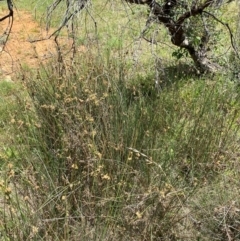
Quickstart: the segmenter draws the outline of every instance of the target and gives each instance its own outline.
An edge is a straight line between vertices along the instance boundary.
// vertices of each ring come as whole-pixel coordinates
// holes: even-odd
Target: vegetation
[[[58,55],[47,64],[41,64],[38,69],[22,68],[16,77],[16,83],[1,81],[0,123],[2,128],[0,140],[4,147],[0,151],[1,169],[0,192],[0,240],[7,240],[174,240],[240,240],[239,146],[240,130],[240,96],[238,78],[230,69],[237,71],[238,59],[231,53],[225,54],[230,71],[222,73],[199,75],[187,59],[176,60],[168,48],[163,42],[154,47],[135,39],[137,34],[141,32],[145,9],[139,6],[134,6],[134,16],[139,22],[128,20],[128,14],[121,4],[111,3],[100,9],[101,15],[93,11],[94,15],[82,17],[88,20],[92,18],[99,23],[98,18],[105,17],[105,23],[99,24],[96,32],[94,22],[86,21],[86,33],[76,36],[73,56],[64,55],[65,51],[58,45]],[[160,38],[167,40],[167,34],[162,30]],[[156,34],[155,28],[149,30],[148,34]],[[119,26],[119,18],[124,25]],[[104,28],[106,23],[112,28]],[[115,15],[111,15],[111,8]],[[236,23],[234,16],[232,23]],[[222,33],[221,37],[227,37]],[[221,52],[221,48],[215,50]]]
[[[184,55],[191,57],[200,73],[209,72],[215,72],[222,68],[213,60],[211,54],[209,54],[212,45],[216,44],[218,39],[217,36],[219,30],[216,30],[217,25],[221,25],[228,33],[232,48],[239,59],[237,48],[232,31],[228,23],[223,21],[219,18],[224,10],[224,5],[231,3],[233,1],[217,0],[183,1],[171,0],[161,0],[157,1],[153,0],[124,0],[129,3],[148,6],[149,15],[145,15],[147,22],[144,30],[141,34],[144,39],[145,34],[152,24],[162,24],[167,30],[172,44],[178,47],[178,51],[174,54],[177,58],[181,58]],[[65,7],[62,0],[56,0],[48,7],[47,16],[47,29],[51,24],[53,14],[61,12],[63,13],[62,21],[59,27],[51,36],[60,33],[65,26],[71,25],[73,35],[75,35],[75,26],[74,19],[78,19],[77,15],[85,9],[89,9],[89,4],[92,2],[88,0],[74,1],[66,1]],[[147,40],[150,42],[156,42],[157,41],[154,37]],[[227,47],[225,43],[223,47]],[[95,28],[97,24],[95,21]]]

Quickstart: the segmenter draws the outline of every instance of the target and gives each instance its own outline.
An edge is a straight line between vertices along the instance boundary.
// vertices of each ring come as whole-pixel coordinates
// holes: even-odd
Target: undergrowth
[[[1,187],[2,199],[0,234],[4,240],[196,240],[226,240],[227,235],[238,240],[239,227],[231,223],[239,220],[239,193],[224,192],[226,186],[237,189],[239,184],[236,178],[239,168],[237,161],[239,157],[238,149],[239,135],[239,91],[235,84],[220,76],[200,78],[193,75],[165,85],[160,89],[151,84],[152,72],[142,76],[137,73],[129,73],[129,68],[124,59],[108,62],[86,51],[77,56],[73,65],[61,62],[41,67],[39,71],[23,72],[22,82],[27,97],[17,98],[19,111],[14,113],[11,122],[15,134],[14,145],[3,158]],[[222,225],[222,218],[228,217],[224,210],[231,207],[234,212]],[[145,79],[147,84],[143,85]]]
[[[95,30],[94,21],[90,22],[86,36],[75,39],[84,51],[78,51],[72,61],[62,58],[40,66],[39,70],[21,69],[18,80],[22,84],[23,90],[14,89],[9,83],[1,83],[1,87],[0,123],[4,137],[0,139],[1,143],[9,137],[6,147],[0,149],[1,170],[0,187],[0,240],[7,240],[132,240],[136,241],[149,240],[190,240],[240,240],[239,165],[239,128],[240,124],[239,107],[239,86],[230,80],[231,76],[218,74],[198,77],[185,61],[171,64],[167,63],[171,58],[167,50],[159,44],[155,49],[164,61],[153,54],[150,58],[140,51],[153,48],[146,43],[140,47],[141,39],[129,39],[139,34],[145,23],[139,17],[146,14],[142,8],[125,9],[118,13],[119,5],[111,1],[109,6],[96,9],[96,17],[100,18],[97,35],[93,34]],[[100,12],[105,9],[114,11],[114,16],[107,11],[103,22]],[[32,3],[44,9],[50,1]],[[134,9],[133,16],[140,22],[129,21],[129,14]],[[5,98],[13,98],[15,104],[8,104]],[[158,37],[162,39],[166,38],[166,33],[162,32]],[[118,37],[119,28],[124,35]],[[119,19],[124,23],[120,28]],[[21,0],[20,7],[25,4]],[[58,26],[54,21],[52,26]],[[109,28],[106,33],[106,23]]]

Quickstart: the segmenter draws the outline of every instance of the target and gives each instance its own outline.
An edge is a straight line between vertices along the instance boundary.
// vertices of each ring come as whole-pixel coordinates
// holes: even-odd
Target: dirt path
[[[22,64],[31,68],[37,67],[40,61],[44,61],[48,60],[53,57],[56,53],[56,49],[55,44],[53,40],[46,40],[34,43],[30,43],[30,40],[39,39],[43,38],[47,36],[47,32],[42,29],[36,21],[35,21],[30,13],[22,11],[15,12],[13,27],[10,36],[3,50],[2,50],[6,36],[4,33],[8,25],[8,18],[4,22],[0,22],[0,79],[11,79]],[[61,45],[66,49],[71,47],[71,40],[66,37],[62,37],[61,41]],[[4,16],[6,12],[0,12],[0,16]]]

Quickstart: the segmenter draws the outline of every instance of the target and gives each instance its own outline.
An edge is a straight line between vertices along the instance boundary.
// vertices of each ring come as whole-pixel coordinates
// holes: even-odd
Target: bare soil
[[[5,33],[9,27],[9,23],[8,19],[7,19],[0,23],[0,75],[1,79],[7,79],[11,80],[18,69],[22,66],[26,66],[30,68],[37,68],[40,62],[46,61],[56,56],[56,45],[53,38],[32,43],[30,41],[40,39],[45,39],[50,35],[53,30],[47,32],[40,27],[40,26],[30,13],[23,11],[19,11],[15,13],[14,20],[11,32],[7,42],[5,42],[7,36]],[[61,36],[59,40],[61,44],[61,48],[65,49],[66,51],[71,48],[72,40],[65,36]],[[4,16],[8,13],[4,11],[0,12],[0,17]]]

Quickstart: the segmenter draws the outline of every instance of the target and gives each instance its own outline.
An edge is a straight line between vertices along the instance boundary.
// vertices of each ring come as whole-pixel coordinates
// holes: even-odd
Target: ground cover
[[[138,22],[130,21],[124,5],[110,2],[103,7],[93,11],[96,22],[104,22],[108,29],[102,23],[95,34],[94,22],[90,22],[84,36],[80,35],[77,39],[77,52],[72,59],[64,54],[69,48],[67,44],[61,50],[63,58],[59,59],[54,42],[38,42],[41,46],[34,47],[25,41],[29,36],[25,35],[24,28],[20,28],[20,37],[15,36],[28,54],[14,50],[16,43],[9,42],[8,50],[16,54],[12,72],[5,68],[7,74],[2,76],[0,109],[1,119],[1,182],[0,239],[5,240],[211,240],[239,240],[239,138],[239,86],[228,73],[200,76],[190,68],[188,61],[176,62],[169,53],[170,48],[163,43],[156,46],[142,41],[134,35],[143,28],[142,16],[144,12],[143,8],[128,9],[128,12],[135,11],[134,15]],[[44,33],[35,22],[30,29],[30,37]],[[80,33],[84,22],[88,23],[84,15],[79,19]],[[45,59],[50,50],[51,58]],[[24,59],[24,67],[19,59]],[[162,38],[167,37],[163,31]],[[36,56],[33,60],[28,56]],[[157,79],[159,85],[154,85]],[[18,32],[16,28],[13,34]]]

